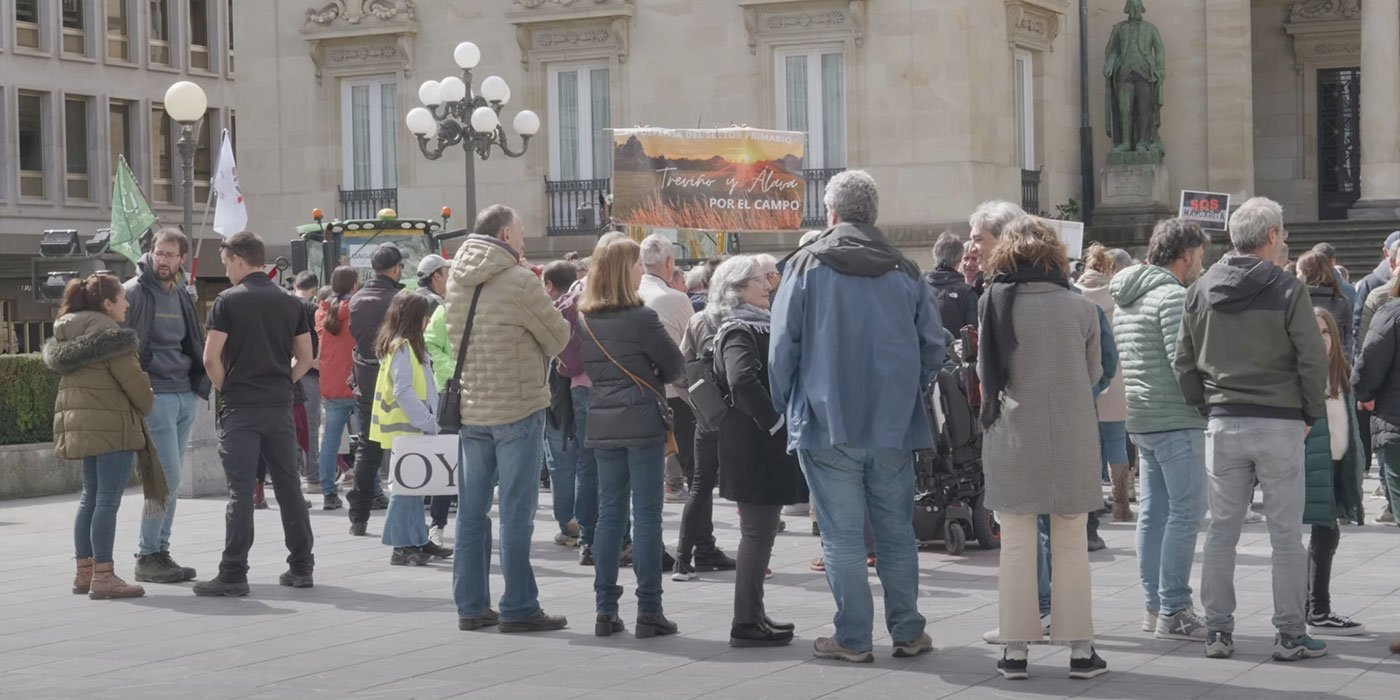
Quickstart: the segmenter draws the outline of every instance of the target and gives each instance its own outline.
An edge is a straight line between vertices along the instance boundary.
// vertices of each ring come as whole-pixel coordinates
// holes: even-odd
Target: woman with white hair
[[[730,644],[736,647],[777,646],[788,644],[793,636],[794,625],[775,622],[767,616],[763,602],[765,577],[783,506],[806,501],[806,485],[796,458],[786,450],[787,438],[783,417],[773,408],[769,383],[768,361],[771,328],[769,275],[776,271],[772,260],[762,256],[737,256],[719,265],[712,280],[706,314],[714,319],[718,329],[713,340],[714,375],[730,406],[718,423],[719,495],[739,504],[741,538],[738,551],[734,608]]]

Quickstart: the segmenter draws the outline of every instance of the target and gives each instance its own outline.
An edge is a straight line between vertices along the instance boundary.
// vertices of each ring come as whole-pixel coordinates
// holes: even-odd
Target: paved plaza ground
[[[1112,672],[1091,681],[1069,680],[1066,647],[1033,646],[1030,682],[1004,682],[993,669],[1000,649],[982,643],[979,635],[996,624],[996,553],[974,549],[957,558],[933,547],[920,553],[922,607],[937,653],[912,660],[891,659],[889,639],[877,623],[875,664],[859,666],[812,659],[811,641],[830,632],[833,603],[823,576],[807,568],[818,547],[805,518],[787,518],[789,530],[777,539],[767,601],[774,618],[796,621],[798,639],[787,648],[736,650],[727,647],[733,573],[708,574],[692,584],[664,580],[666,612],[680,624],[681,635],[642,642],[627,636],[599,640],[592,635],[592,569],[578,566],[575,551],[556,547],[545,493],[536,520],[534,559],[544,609],[569,616],[571,627],[562,632],[528,635],[457,631],[449,565],[392,568],[378,537],[384,512],[376,512],[367,538],[348,536],[345,512],[313,511],[318,563],[314,590],[292,590],[275,585],[284,558],[277,508],[257,512],[258,542],[252,553],[251,595],[244,599],[198,599],[188,585],[148,585],[145,599],[97,602],[70,593],[73,497],[0,502],[0,698],[232,699],[237,698],[598,698],[610,700],[878,698],[1207,698],[1293,700],[1329,697],[1393,699],[1400,695],[1400,659],[1389,656],[1387,645],[1400,631],[1400,529],[1373,525],[1345,528],[1334,572],[1335,609],[1368,624],[1372,635],[1331,641],[1328,658],[1291,664],[1272,662],[1267,535],[1263,524],[1248,525],[1241,543],[1237,575],[1240,603],[1236,658],[1207,661],[1199,643],[1158,641],[1138,631],[1142,608],[1132,525],[1106,523],[1101,531],[1110,548],[1091,555],[1098,645]],[[206,577],[215,573],[223,539],[223,500],[181,500],[173,544],[177,559]],[[141,500],[134,488],[124,502],[116,547],[119,573],[130,576]],[[732,505],[718,500],[714,514],[720,545],[732,554],[737,547],[737,517]],[[631,571],[623,569],[624,616],[630,629],[635,612]],[[676,537],[681,506],[668,503],[664,518],[669,541]],[[1368,499],[1368,512],[1379,512],[1378,499]]]

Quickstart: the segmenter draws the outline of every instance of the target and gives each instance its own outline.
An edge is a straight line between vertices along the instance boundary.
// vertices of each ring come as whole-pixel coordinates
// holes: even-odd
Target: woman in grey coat
[[[1051,555],[1054,562],[1052,639],[1072,643],[1070,677],[1091,678],[1107,671],[1106,663],[1093,651],[1090,578],[1086,537],[1086,515],[1102,505],[1098,424],[1093,388],[1102,376],[1098,313],[1096,304],[1070,289],[1067,252],[1052,229],[1033,217],[1023,216],[1009,224],[987,264],[989,282],[981,307],[978,371],[983,385],[982,423],[985,429],[983,462],[986,478],[986,504],[1000,517],[1002,537],[999,584],[1000,631],[1008,647],[997,669],[1008,679],[1027,678],[1027,643],[1042,638],[1037,592],[1036,559],[1038,515],[1051,516]]]

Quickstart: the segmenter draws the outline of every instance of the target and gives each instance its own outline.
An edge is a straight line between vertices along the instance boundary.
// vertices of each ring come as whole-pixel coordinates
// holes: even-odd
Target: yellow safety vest
[[[389,355],[381,359],[379,372],[377,376],[370,431],[370,439],[386,449],[391,448],[394,438],[404,436],[419,436],[424,433],[412,425],[406,413],[396,401],[391,373],[391,360],[393,355],[405,342],[401,340],[394,345]],[[420,362],[410,347],[408,354],[413,381],[413,391],[420,399],[427,400],[427,388]]]

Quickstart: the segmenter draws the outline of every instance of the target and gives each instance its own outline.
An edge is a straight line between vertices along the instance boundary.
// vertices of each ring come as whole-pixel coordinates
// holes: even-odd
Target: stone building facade
[[[220,132],[236,126],[233,86],[235,71],[243,72],[242,56],[235,66],[230,0],[4,0],[0,13],[0,322],[21,322],[18,332],[26,349],[38,347],[53,309],[36,301],[31,284],[31,259],[39,255],[40,233],[47,229],[77,229],[83,242],[110,221],[112,176],[122,154],[162,222],[180,222],[179,165],[174,146],[179,130],[164,112],[161,102],[169,85],[182,79],[197,82],[208,96],[209,110],[200,126],[195,158],[196,200],[205,200]],[[0,353],[9,336],[0,327]]]

